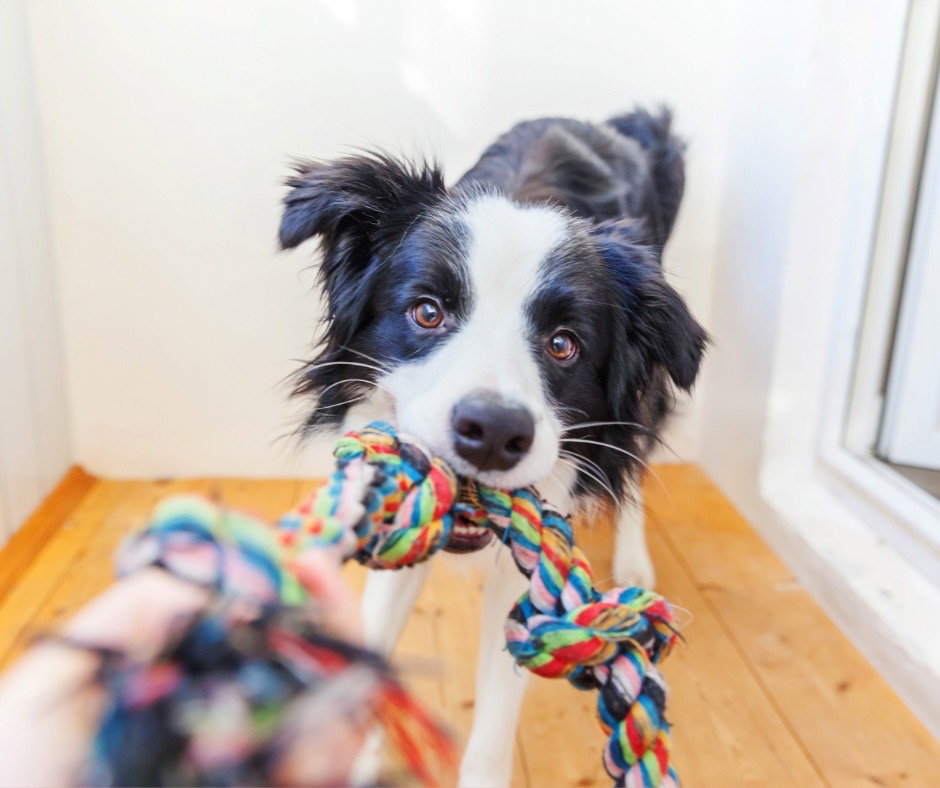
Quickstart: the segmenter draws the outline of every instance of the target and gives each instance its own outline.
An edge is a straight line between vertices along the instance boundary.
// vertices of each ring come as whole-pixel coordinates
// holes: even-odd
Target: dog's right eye
[[[563,330],[557,332],[549,338],[547,345],[548,353],[557,361],[564,364],[572,363],[577,357],[579,350],[578,342],[572,333]]]
[[[429,329],[437,328],[442,323],[444,316],[444,312],[440,305],[432,299],[427,298],[420,300],[413,305],[410,313],[413,320],[420,328]]]

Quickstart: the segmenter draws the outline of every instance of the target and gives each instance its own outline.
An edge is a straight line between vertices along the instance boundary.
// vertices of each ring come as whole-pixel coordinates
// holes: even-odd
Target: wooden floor
[[[670,685],[669,716],[673,722],[675,762],[685,786],[940,786],[940,748],[703,474],[692,466],[663,466],[656,469],[660,480],[646,484],[649,542],[659,577],[659,590],[682,610],[684,644],[663,665]],[[273,518],[294,504],[308,487],[303,481],[186,480],[165,482],[113,482],[80,477],[71,491],[73,507],[60,527],[43,531],[42,543],[23,537],[0,554],[0,592],[0,665],[15,657],[32,632],[54,626],[111,581],[110,558],[120,537],[143,524],[158,498],[182,491],[214,493],[230,503]],[[451,578],[438,563],[397,652],[401,665],[413,669],[413,688],[464,737],[472,719],[475,652],[479,631],[479,583],[473,578]],[[609,784],[598,759],[602,738],[594,718],[591,693],[579,693],[562,682],[532,680],[517,738],[515,786],[588,786]],[[591,556],[597,579],[609,578],[610,533],[597,529],[579,539]],[[362,570],[349,566],[350,582],[361,588]],[[45,511],[62,523],[62,512],[51,506]]]

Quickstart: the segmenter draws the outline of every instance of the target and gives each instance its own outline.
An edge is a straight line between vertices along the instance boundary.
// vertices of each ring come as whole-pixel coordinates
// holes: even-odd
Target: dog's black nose
[[[531,415],[527,409],[519,405],[507,403],[494,394],[472,394],[459,401],[453,411],[451,422],[455,449],[459,456],[470,462],[480,471],[498,470],[505,471],[515,466],[531,447],[534,438],[535,426]]]

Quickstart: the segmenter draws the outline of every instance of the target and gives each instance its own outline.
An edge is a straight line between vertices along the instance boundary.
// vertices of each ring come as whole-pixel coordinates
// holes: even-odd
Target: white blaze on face
[[[459,472],[472,473],[484,482],[499,487],[517,487],[538,482],[551,472],[557,461],[561,426],[547,400],[531,344],[525,306],[537,287],[541,263],[564,239],[566,228],[564,217],[550,208],[519,206],[502,197],[488,195],[477,198],[468,205],[463,218],[469,230],[469,246],[466,263],[471,279],[472,307],[466,319],[444,343],[429,356],[401,366],[380,381],[395,397],[398,423],[401,431],[421,439],[434,451],[450,462]],[[478,473],[456,454],[453,447],[451,416],[455,404],[470,393],[482,391],[494,392],[507,401],[527,407],[535,422],[535,436],[530,451],[510,471]]]

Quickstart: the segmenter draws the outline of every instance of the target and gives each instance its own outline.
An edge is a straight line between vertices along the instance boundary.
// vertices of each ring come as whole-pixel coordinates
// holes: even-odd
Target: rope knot
[[[362,563],[375,568],[394,569],[421,563],[447,544],[453,524],[452,510],[457,493],[457,479],[450,467],[439,458],[431,457],[416,445],[400,442],[391,426],[376,421],[359,432],[350,432],[337,443],[334,453],[338,465],[331,477],[315,489],[303,505],[280,521],[280,527],[283,532],[303,535],[296,549],[302,549],[304,537],[321,545],[328,539],[346,556],[353,555]]]
[[[666,684],[656,665],[669,651],[678,637],[671,608],[662,597],[641,588],[614,588],[601,595],[595,588],[590,566],[574,540],[570,522],[557,513],[543,507],[534,490],[520,490],[497,498],[501,512],[509,512],[508,540],[518,567],[530,578],[530,588],[511,611],[505,627],[507,647],[519,664],[544,677],[565,677],[579,689],[598,689],[598,716],[608,739],[604,753],[605,767],[618,786],[675,786],[678,780],[669,763],[669,725],[665,718]]]

